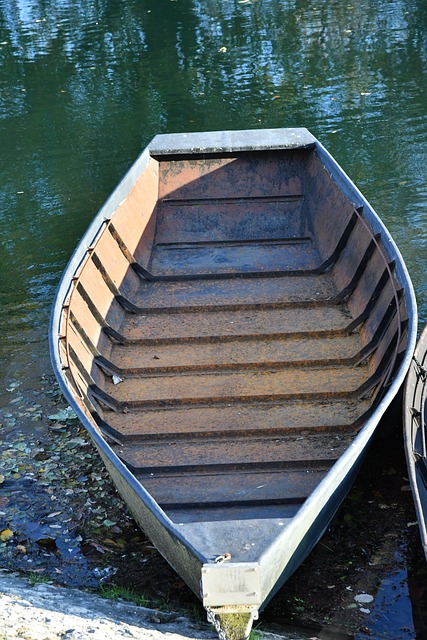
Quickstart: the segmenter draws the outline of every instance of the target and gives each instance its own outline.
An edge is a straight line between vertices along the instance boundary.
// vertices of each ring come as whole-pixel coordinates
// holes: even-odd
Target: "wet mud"
[[[33,582],[47,581],[62,585],[105,592],[114,589],[147,605],[182,610],[202,619],[204,615],[201,605],[185,584],[162,558],[134,521],[112,484],[92,444],[64,400],[53,377],[42,377],[36,389],[24,389],[19,380],[13,380],[1,391],[0,434],[0,567],[28,575]],[[292,630],[300,638],[384,638],[408,640],[427,637],[427,566],[421,549],[405,465],[400,425],[392,420],[375,441],[354,486],[325,535],[297,572],[269,603],[261,616],[260,627],[282,633]]]

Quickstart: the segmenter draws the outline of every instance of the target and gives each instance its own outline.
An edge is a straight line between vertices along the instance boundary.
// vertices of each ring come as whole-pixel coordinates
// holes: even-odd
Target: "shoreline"
[[[166,637],[170,639],[204,639],[209,640],[216,637],[208,624],[198,623],[179,613],[160,611],[139,606],[120,600],[114,601],[95,594],[47,583],[39,583],[33,586],[29,581],[16,573],[10,573],[0,570],[0,640],[19,638],[27,640],[58,640],[63,637],[69,640],[79,640],[90,637],[94,640],[109,640],[125,638],[161,640]]]
[[[210,624],[191,619],[179,612],[167,612],[136,605],[121,599],[111,600],[97,594],[47,583],[31,584],[29,580],[14,572],[8,572],[0,569],[0,640],[14,640],[20,638],[24,640],[84,640],[89,638],[93,640],[118,640],[122,639],[147,640],[214,640],[218,637]],[[264,640],[302,640],[310,636],[291,631],[283,635],[263,631],[256,634]]]

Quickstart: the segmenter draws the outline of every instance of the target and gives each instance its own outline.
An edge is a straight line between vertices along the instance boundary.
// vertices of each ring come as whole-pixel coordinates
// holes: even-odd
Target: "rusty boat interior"
[[[160,135],[151,142],[99,212],[73,256],[61,282],[52,316],[51,340],[52,360],[63,390],[93,438],[121,494],[153,542],[219,620],[235,620],[235,612],[248,612],[250,621],[303,560],[325,530],[352,483],[378,423],[402,384],[414,345],[416,310],[412,287],[401,257],[379,217],[320,143],[305,128],[258,131]]]

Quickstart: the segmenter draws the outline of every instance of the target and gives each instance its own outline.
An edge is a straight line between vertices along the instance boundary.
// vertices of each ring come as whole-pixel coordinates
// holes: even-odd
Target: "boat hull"
[[[226,615],[244,609],[255,616],[284,581],[292,574],[320,538],[352,484],[378,424],[402,385],[415,346],[416,304],[409,276],[394,242],[373,209],[321,144],[305,128],[157,136],[141,155],[93,221],[65,271],[53,308],[50,338],[52,362],[63,391],[91,435],[113,479],[140,526],[207,607]]]
[[[427,446],[426,442],[427,416],[427,327],[425,327],[418,342],[405,384],[404,397],[404,442],[410,482],[420,531],[421,542],[427,559]]]

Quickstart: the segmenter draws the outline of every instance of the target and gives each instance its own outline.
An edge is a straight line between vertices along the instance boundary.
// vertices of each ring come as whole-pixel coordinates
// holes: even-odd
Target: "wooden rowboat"
[[[63,391],[93,439],[113,479],[138,523],[173,567],[202,600],[211,621],[239,639],[245,637],[252,620],[282,583],[293,573],[319,539],[351,486],[377,425],[402,384],[414,351],[416,307],[412,286],[400,254],[378,216],[321,144],[305,128],[161,135],[153,139],[94,219],[64,273],[53,309],[50,340],[53,365]]]
[[[424,553],[427,560],[427,325],[423,331],[416,347],[413,359],[406,379],[404,397],[404,436],[405,450],[410,480]]]

